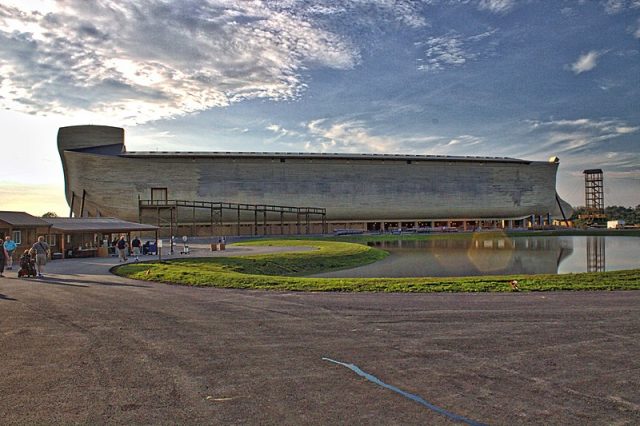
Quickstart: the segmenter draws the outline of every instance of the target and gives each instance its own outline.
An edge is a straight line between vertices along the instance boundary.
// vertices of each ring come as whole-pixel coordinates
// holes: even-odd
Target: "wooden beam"
[[[75,194],[72,190],[72,197],[70,205],[69,219],[70,218],[73,216],[73,210],[75,198]]]
[[[81,203],[80,217],[84,217],[84,211],[86,195],[86,190],[83,189],[83,191]]]

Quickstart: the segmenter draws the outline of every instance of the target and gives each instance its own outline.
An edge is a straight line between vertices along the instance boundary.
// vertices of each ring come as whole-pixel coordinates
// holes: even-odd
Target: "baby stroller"
[[[18,277],[36,277],[37,273],[35,265],[35,261],[30,254],[27,249],[20,258],[20,266],[21,268],[18,273]]]

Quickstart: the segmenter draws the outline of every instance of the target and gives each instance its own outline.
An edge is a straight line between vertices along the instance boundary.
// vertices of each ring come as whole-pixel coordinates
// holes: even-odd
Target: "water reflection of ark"
[[[587,238],[587,247],[586,251],[587,255],[587,272],[604,272],[606,267],[605,258],[605,237],[592,236]]]
[[[406,277],[429,276],[435,277],[526,274],[557,274],[559,264],[573,252],[573,242],[569,239],[528,237],[508,238],[475,238],[470,239],[377,242],[368,244],[387,251],[391,254],[383,260],[372,264],[347,270],[337,271],[316,275],[320,277]]]

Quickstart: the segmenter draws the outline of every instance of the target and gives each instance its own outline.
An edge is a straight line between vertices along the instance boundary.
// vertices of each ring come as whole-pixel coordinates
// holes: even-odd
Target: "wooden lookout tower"
[[[585,220],[587,224],[591,224],[595,222],[604,220],[606,217],[604,213],[604,201],[603,178],[603,171],[600,169],[583,170],[585,177],[585,201],[586,213],[580,216],[580,218]]]

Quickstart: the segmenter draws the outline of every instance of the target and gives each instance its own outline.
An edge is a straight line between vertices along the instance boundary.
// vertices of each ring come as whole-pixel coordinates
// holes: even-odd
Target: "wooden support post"
[[[192,222],[192,237],[195,237],[196,235],[196,212],[195,203],[193,207]]]
[[[83,192],[81,202],[81,206],[80,217],[84,217],[84,211],[86,195],[86,190],[83,189]]]
[[[66,248],[65,246],[66,242],[66,235],[63,231],[62,235],[62,239],[60,243],[60,248],[62,253],[62,257],[65,258],[67,257]],[[109,242],[110,244],[110,241]]]
[[[237,209],[237,234],[239,237],[240,233],[240,207],[238,204]]]
[[[69,217],[71,218],[73,215],[73,211],[75,199],[75,194],[72,190],[72,196],[71,200],[70,207]]]
[[[175,211],[175,227],[174,231],[175,233],[179,233],[179,210],[178,205],[176,202]],[[172,237],[173,237],[173,235],[169,236]]]
[[[267,236],[267,214],[266,210],[267,209],[263,210],[263,235]]]
[[[280,213],[280,234],[282,235],[284,234],[283,223],[284,222],[283,219],[284,212],[282,210]]]
[[[210,208],[210,236],[213,237],[214,233],[214,212],[213,205],[211,205]]]
[[[169,230],[170,235],[169,236],[171,242],[174,234],[173,227],[173,207],[170,207],[170,217]],[[173,254],[172,251],[173,247],[174,246],[170,245],[171,249],[171,254]]]
[[[258,235],[258,226],[257,211],[257,207],[254,207],[254,230],[253,234],[256,235]]]
[[[298,209],[297,216],[297,233],[299,236],[300,232],[300,225],[301,227],[300,218],[300,212]]]

